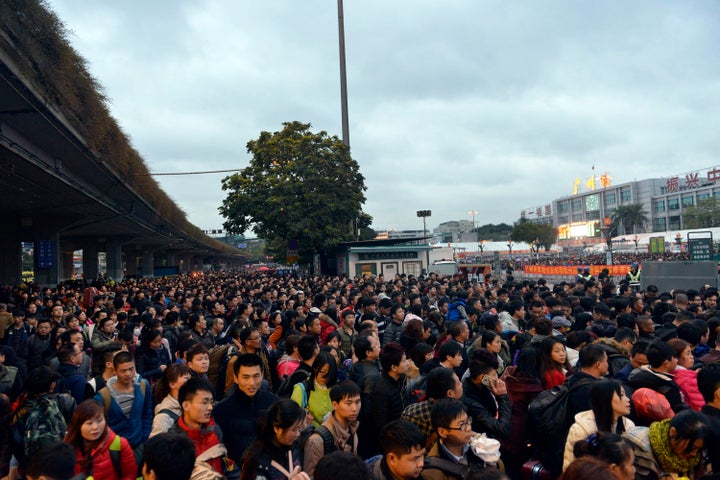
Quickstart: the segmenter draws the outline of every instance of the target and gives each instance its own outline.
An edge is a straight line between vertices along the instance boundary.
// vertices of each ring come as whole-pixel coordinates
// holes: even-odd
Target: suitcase
[[[548,469],[545,468],[539,460],[531,460],[526,462],[522,465],[521,472],[521,480],[552,480],[552,477]]]

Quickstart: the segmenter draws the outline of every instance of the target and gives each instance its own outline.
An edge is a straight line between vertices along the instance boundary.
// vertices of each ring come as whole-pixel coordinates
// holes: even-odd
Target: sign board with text
[[[699,232],[688,232],[688,250],[690,254],[690,259],[693,261],[711,261],[714,255],[713,248],[713,242],[712,233],[708,231],[703,231]]]

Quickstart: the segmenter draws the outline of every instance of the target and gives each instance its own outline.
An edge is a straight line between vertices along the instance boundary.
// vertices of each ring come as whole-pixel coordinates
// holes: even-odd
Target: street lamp
[[[633,241],[635,245],[635,250],[637,251],[638,248],[639,238],[637,234],[635,234],[633,240]]]
[[[510,261],[511,259],[512,261],[512,244],[513,244],[512,240],[508,240],[507,246],[509,250]]]
[[[468,213],[472,216],[472,225],[473,231],[475,228],[475,218],[478,212],[476,210],[472,210]]]
[[[426,218],[431,216],[431,210],[418,210],[416,213],[418,218],[419,217],[423,219],[423,237],[426,237]]]

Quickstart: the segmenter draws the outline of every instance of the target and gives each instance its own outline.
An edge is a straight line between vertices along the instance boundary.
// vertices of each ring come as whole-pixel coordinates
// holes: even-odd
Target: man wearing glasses
[[[462,402],[452,398],[438,400],[433,406],[431,413],[432,430],[437,434],[437,439],[433,444],[427,454],[421,477],[426,480],[437,480],[460,479],[465,478],[473,464],[483,463],[467,448],[472,438],[472,421],[469,417]]]
[[[237,473],[237,466],[227,455],[227,450],[222,441],[222,432],[212,419],[213,403],[213,386],[205,380],[196,377],[188,380],[179,390],[178,399],[182,409],[182,415],[170,431],[186,436],[192,441],[195,447],[196,463],[194,477],[199,469],[210,469],[214,472],[223,475]]]

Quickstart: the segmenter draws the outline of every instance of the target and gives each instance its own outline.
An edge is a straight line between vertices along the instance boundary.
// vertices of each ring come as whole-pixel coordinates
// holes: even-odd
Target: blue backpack
[[[452,322],[462,319],[461,315],[457,307],[461,305],[465,308],[466,304],[463,300],[456,300],[448,305],[448,312],[446,318],[446,322]]]

